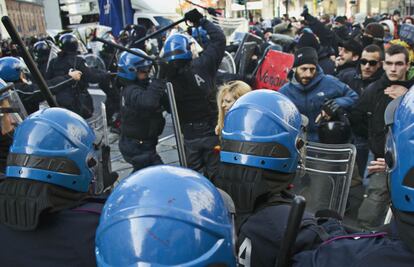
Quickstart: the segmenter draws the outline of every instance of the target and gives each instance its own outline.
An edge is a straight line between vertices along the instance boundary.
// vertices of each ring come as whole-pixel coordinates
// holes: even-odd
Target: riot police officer
[[[39,69],[39,70],[44,78],[45,76],[49,58],[50,51],[51,49],[49,45],[46,41],[39,41],[34,44],[33,49],[33,55]]]
[[[233,228],[230,211],[231,199],[226,200],[212,184],[205,177],[194,171],[178,167],[168,166],[156,166],[141,170],[124,179],[115,189],[109,198],[103,210],[102,216],[96,235],[96,251],[97,263],[99,267],[110,266],[201,266],[225,266],[232,267],[236,266],[233,244]]]
[[[119,142],[119,148],[125,160],[133,165],[134,171],[153,165],[162,164],[162,160],[156,151],[156,146],[158,142],[158,137],[162,132],[165,125],[165,120],[162,113],[162,100],[166,98],[165,89],[165,81],[158,79],[149,79],[149,72],[153,63],[141,57],[127,52],[123,52],[120,57],[118,63],[118,76],[121,87],[121,134]],[[133,48],[133,50],[145,56],[148,55],[140,49]]]
[[[214,151],[214,147],[220,142],[214,132],[217,115],[217,107],[215,102],[216,92],[215,79],[217,71],[223,57],[225,49],[225,37],[222,30],[217,26],[207,20],[195,9],[185,14],[186,20],[192,22],[196,27],[200,26],[206,31],[209,36],[209,44],[198,58],[193,58],[190,39],[185,34],[173,34],[166,41],[161,56],[169,62],[169,70],[167,76],[167,80],[173,83],[177,105],[178,113],[184,137],[187,161],[189,167],[197,171],[203,172],[207,177],[212,178],[217,174],[218,156]]]
[[[269,90],[255,90],[240,97],[230,109],[226,115],[222,132],[222,146],[220,154],[221,165],[218,178],[214,179],[215,185],[228,193],[234,201],[236,209],[236,229],[238,233],[238,252],[240,266],[274,266],[287,222],[291,202],[293,195],[288,189],[296,174],[298,166],[304,169],[301,159],[304,157],[304,147],[305,141],[304,128],[306,124],[306,118],[302,117],[295,105],[285,96],[277,92]]]
[[[30,114],[38,110],[40,102],[44,101],[44,97],[37,85],[28,81],[25,72],[27,69],[23,63],[19,58],[11,57],[0,58],[0,78],[7,82],[13,82],[28,114]],[[52,93],[56,94],[68,86],[73,86],[76,82],[80,80],[82,74],[80,71],[68,70],[67,74],[63,76],[58,76],[46,81],[50,88]]]
[[[60,36],[59,41],[59,45],[62,51],[57,58],[52,59],[46,74],[46,79],[51,79],[57,77],[67,77],[67,73],[71,70],[79,70],[82,74],[81,79],[73,85],[68,85],[61,89],[59,91],[56,95],[56,99],[59,105],[60,106],[68,109],[80,115],[86,119],[91,117],[93,113],[93,104],[92,99],[88,91],[88,83],[96,83],[109,78],[108,74],[97,70],[88,68],[83,58],[79,56],[77,52],[78,46],[78,40],[73,34],[67,33]]]
[[[96,171],[98,160],[95,150],[95,134],[84,119],[72,112],[62,108],[48,108],[34,113],[21,123],[16,130],[7,163],[6,179],[0,182],[0,234],[1,238],[0,247],[1,266],[95,266],[94,243],[95,232],[103,204],[91,199],[95,186],[98,182]]]

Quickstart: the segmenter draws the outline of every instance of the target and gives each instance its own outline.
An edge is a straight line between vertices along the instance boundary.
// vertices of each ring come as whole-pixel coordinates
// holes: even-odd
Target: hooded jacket
[[[320,66],[317,66],[317,73],[313,80],[309,84],[305,85],[300,84],[293,74],[289,83],[286,84],[278,91],[287,96],[296,106],[303,115],[307,116],[309,120],[308,131],[308,141],[318,141],[317,128],[315,121],[316,118],[321,111],[323,103],[328,100],[333,99],[342,107],[348,110],[355,104],[358,99],[358,94],[353,91],[349,86],[341,82],[336,78],[330,75],[325,75]]]

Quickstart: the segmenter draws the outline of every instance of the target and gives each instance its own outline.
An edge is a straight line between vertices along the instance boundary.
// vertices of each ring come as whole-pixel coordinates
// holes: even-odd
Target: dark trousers
[[[217,176],[218,171],[219,159],[219,154],[214,151],[215,146],[219,145],[219,140],[217,136],[208,136],[192,139],[185,139],[184,141],[188,168],[192,169],[196,171],[204,174],[207,178],[211,179]]]
[[[157,140],[142,140],[132,139],[121,135],[119,142],[120,151],[125,160],[133,166],[133,172],[137,171],[146,167],[163,164],[163,162],[158,154],[156,150]]]

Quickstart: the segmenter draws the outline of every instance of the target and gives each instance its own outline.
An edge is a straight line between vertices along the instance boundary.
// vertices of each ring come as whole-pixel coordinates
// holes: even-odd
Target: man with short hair
[[[290,74],[290,82],[284,85],[279,91],[293,101],[301,113],[305,115],[309,118],[308,138],[311,141],[318,141],[317,126],[317,117],[322,114],[322,106],[326,111],[328,108],[330,114],[334,113],[341,107],[345,109],[350,109],[359,97],[351,88],[334,77],[329,75],[325,75],[318,63],[318,57],[315,49],[310,47],[303,47],[295,52],[295,56],[293,68]]]
[[[344,42],[339,46],[339,55],[336,60],[336,75],[335,75],[339,80],[348,72],[354,70],[358,63],[359,58],[360,59],[362,51],[362,47],[359,43],[352,39],[349,40]]]
[[[354,126],[357,125],[354,129],[359,131],[359,133],[368,137],[370,151],[374,154],[374,158],[378,160],[374,162],[374,166],[368,167],[374,175],[372,175],[367,190],[367,196],[360,207],[358,216],[361,226],[370,229],[380,226],[382,223],[389,204],[389,197],[386,191],[387,186],[384,172],[376,172],[376,166],[381,162],[384,157],[384,150],[386,133],[385,130],[384,113],[387,106],[392,100],[405,94],[414,83],[414,81],[406,78],[409,67],[410,68],[408,51],[403,47],[399,45],[391,45],[386,52],[383,66],[385,73],[378,80],[370,84],[364,91],[359,101],[351,113],[351,122]]]
[[[372,44],[364,48],[362,52],[361,58],[357,67],[338,78],[343,82],[351,87],[358,95],[362,94],[367,86],[376,81],[383,75],[384,71],[382,67],[383,52],[379,46]],[[354,143],[357,149],[357,154],[356,161],[360,176],[363,177],[364,175],[367,163],[369,151],[366,130],[367,125],[363,122],[357,122],[352,125],[354,136]]]

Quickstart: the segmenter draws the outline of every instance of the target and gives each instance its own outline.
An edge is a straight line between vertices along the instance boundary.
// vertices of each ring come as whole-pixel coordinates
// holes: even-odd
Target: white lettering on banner
[[[251,254],[252,248],[251,241],[249,238],[245,238],[239,249],[239,255],[238,253],[239,262],[239,266],[251,267]],[[242,258],[242,257],[244,253],[244,258]]]
[[[205,80],[202,78],[197,74],[194,75],[194,76],[199,87],[201,84],[201,83],[205,83]]]

